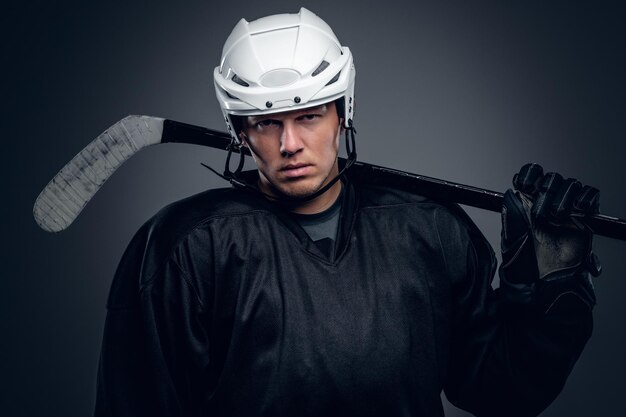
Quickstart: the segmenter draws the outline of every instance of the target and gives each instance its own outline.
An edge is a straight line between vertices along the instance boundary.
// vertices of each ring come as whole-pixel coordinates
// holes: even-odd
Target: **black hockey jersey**
[[[353,178],[346,183],[333,263],[323,255],[300,226],[282,208],[251,192],[234,189],[211,190],[170,205],[145,224],[134,237],[121,260],[110,292],[98,381],[96,416],[409,416],[443,416],[440,394],[443,388],[452,402],[480,416],[536,416],[558,393],[591,332],[593,293],[585,274],[577,273],[533,285],[534,300],[527,304],[508,303],[491,285],[497,262],[487,241],[458,206],[441,204],[391,187],[367,184]]]

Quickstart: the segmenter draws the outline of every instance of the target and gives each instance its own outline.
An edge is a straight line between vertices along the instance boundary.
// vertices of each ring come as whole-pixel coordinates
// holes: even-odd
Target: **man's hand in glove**
[[[500,270],[500,276],[505,286],[513,287],[525,294],[522,299],[531,296],[533,284],[539,279],[550,280],[568,276],[579,271],[588,271],[595,276],[599,275],[601,268],[596,256],[592,253],[592,232],[586,229],[580,220],[599,212],[599,191],[595,188],[583,185],[575,179],[565,179],[557,173],[543,173],[542,166],[535,164],[526,164],[513,179],[514,190],[509,189],[505,192],[502,214],[502,264]]]

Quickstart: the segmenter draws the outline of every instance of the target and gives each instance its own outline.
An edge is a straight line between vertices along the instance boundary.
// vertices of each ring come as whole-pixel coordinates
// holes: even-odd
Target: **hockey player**
[[[514,177],[515,190],[507,191],[503,213],[501,289],[494,291],[491,286],[496,266],[493,250],[468,217],[456,205],[442,204],[401,190],[392,184],[373,184],[350,173],[349,166],[355,157],[353,120],[355,71],[350,50],[341,46],[327,23],[303,8],[298,14],[273,15],[252,22],[240,21],[226,42],[220,64],[213,72],[217,96],[235,146],[248,146],[259,169],[253,172],[225,169],[233,188],[211,190],[170,205],[145,224],[134,237],[121,260],[110,293],[98,381],[96,416],[442,416],[441,391],[456,405],[479,416],[530,416],[539,414],[558,394],[591,333],[594,295],[588,275],[600,273],[591,250],[591,234],[577,228],[570,215],[581,216],[598,211],[598,190],[544,171],[537,165],[527,165]],[[349,159],[343,168],[337,163],[340,135],[346,134]]]

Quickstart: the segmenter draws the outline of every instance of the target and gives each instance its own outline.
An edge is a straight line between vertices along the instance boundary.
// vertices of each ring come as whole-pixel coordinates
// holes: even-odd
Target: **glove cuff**
[[[522,306],[546,314],[562,295],[569,293],[575,294],[590,310],[596,303],[596,298],[587,265],[578,265],[578,266],[555,271],[538,280],[531,282],[517,281],[510,281],[510,276],[504,268],[500,268],[500,292],[507,304]]]

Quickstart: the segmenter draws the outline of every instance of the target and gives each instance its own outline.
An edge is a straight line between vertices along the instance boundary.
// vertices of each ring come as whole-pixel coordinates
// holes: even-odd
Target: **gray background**
[[[38,229],[30,214],[38,192],[69,159],[108,126],[128,114],[148,114],[223,129],[211,81],[212,69],[218,62],[223,42],[240,17],[251,19],[279,12],[296,12],[300,5],[286,0],[219,2],[135,2],[96,4],[60,2],[28,2],[20,6],[5,6],[2,15],[2,173],[2,273],[0,293],[0,416],[84,416],[92,413],[97,365],[108,288],[118,260],[135,230],[163,205],[209,187],[225,186],[200,165],[201,161],[221,168],[224,153],[188,145],[166,145],[146,150],[122,167],[96,196],[77,221],[65,232],[51,235]],[[619,2],[415,2],[387,0],[383,2],[311,0],[305,5],[326,20],[354,54],[357,69],[356,112],[360,160],[496,190],[506,189],[515,170],[529,160],[601,188],[603,213],[626,217],[623,134],[626,70],[626,12]],[[622,298],[626,288],[626,243],[598,237],[595,244],[606,271],[596,282],[598,300],[594,335],[561,395],[542,416],[622,415],[626,371],[624,323],[626,311]],[[470,213],[496,248],[499,243],[499,215],[471,209]],[[447,406],[449,416],[466,415]]]

